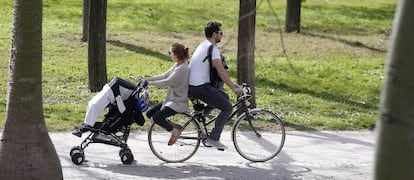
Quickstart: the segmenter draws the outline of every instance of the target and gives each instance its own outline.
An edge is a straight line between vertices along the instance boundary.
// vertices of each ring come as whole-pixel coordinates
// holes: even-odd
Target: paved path
[[[78,144],[82,141],[68,132],[49,133],[60,158],[65,180],[98,180],[161,179],[289,179],[308,179],[363,180],[372,178],[372,170],[375,144],[375,133],[371,131],[356,132],[352,131],[288,131],[284,148],[276,158],[264,163],[252,163],[244,159],[235,151],[230,138],[230,133],[226,132],[222,137],[223,142],[230,147],[225,151],[219,151],[212,148],[200,147],[197,153],[190,159],[183,163],[165,163],[155,157],[149,149],[145,132],[132,132],[128,141],[136,160],[132,165],[123,165],[118,156],[119,148],[112,146],[100,144],[91,144],[85,151],[86,161],[80,166],[72,164],[69,155],[70,148]]]

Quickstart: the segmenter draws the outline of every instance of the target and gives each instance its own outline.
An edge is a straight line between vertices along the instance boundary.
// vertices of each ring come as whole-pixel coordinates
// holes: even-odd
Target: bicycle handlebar
[[[251,93],[251,88],[245,83],[241,83],[243,84],[239,84],[242,86],[243,94],[236,99],[240,100],[238,101],[243,100],[250,98],[252,96]]]

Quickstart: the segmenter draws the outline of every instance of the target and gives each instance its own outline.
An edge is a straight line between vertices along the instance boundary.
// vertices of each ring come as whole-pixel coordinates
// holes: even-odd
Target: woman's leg
[[[168,117],[177,114],[177,112],[168,107],[164,107],[163,109],[154,114],[153,118],[154,122],[164,128],[169,132],[173,130],[173,126],[165,119]]]
[[[163,102],[160,102],[158,103],[153,106],[149,108],[146,114],[146,115],[150,120],[159,110],[160,112],[160,110],[162,106]]]
[[[181,128],[179,127],[174,126],[169,122],[165,119],[168,117],[177,114],[177,112],[168,107],[164,107],[164,108],[158,111],[154,114],[152,118],[154,122],[164,128],[168,131],[171,132],[171,136],[167,144],[170,146],[174,144],[177,140],[181,133]]]

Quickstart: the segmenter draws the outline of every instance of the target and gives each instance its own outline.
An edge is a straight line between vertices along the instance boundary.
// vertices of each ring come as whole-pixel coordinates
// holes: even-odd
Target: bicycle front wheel
[[[240,155],[244,158],[250,161],[257,162],[263,162],[271,159],[278,155],[282,148],[284,144],[285,140],[285,131],[284,126],[280,118],[273,113],[269,111],[260,109],[251,109],[248,114],[245,113],[240,116],[233,126],[232,133],[232,138],[235,148]]]
[[[198,149],[200,145],[200,138],[199,127],[198,123],[191,119],[191,116],[184,114],[177,114],[167,119],[182,126],[182,132],[175,144],[169,146],[168,142],[171,136],[171,132],[167,132],[164,128],[154,123],[150,125],[148,133],[148,140],[149,146],[154,155],[161,160],[170,163],[182,162],[187,160],[193,156]]]

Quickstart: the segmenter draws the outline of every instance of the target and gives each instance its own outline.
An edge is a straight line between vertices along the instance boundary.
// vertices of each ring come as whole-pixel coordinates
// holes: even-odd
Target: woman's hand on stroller
[[[141,81],[141,83],[143,88],[146,88],[148,85],[148,81],[144,79]]]
[[[148,83],[149,85],[148,80],[145,80],[143,76],[138,76],[138,78],[140,81],[140,83],[139,83],[141,87],[145,88],[148,87]]]

